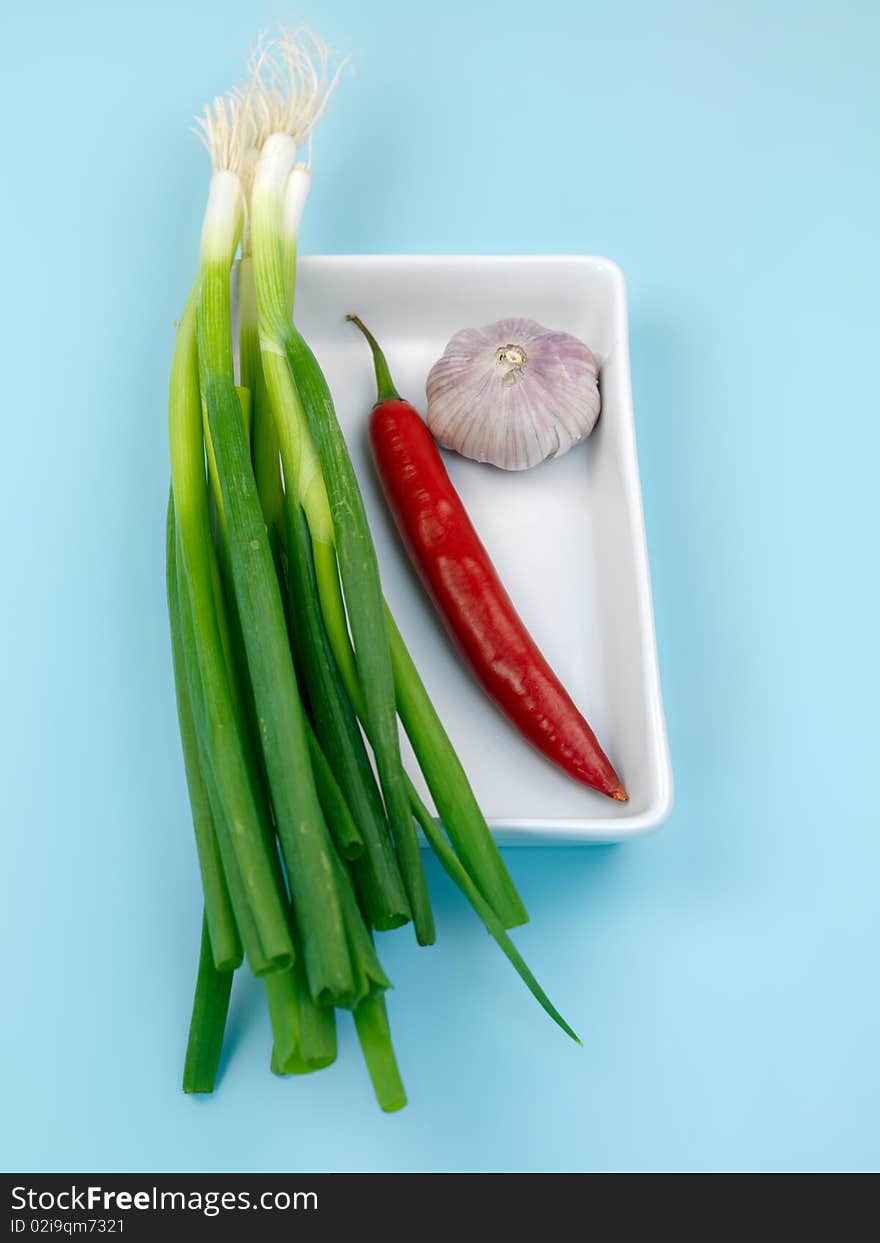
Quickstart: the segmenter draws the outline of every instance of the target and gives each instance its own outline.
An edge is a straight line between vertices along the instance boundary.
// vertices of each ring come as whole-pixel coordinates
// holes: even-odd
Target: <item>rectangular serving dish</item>
[[[297,320],[326,372],[363,492],[388,600],[432,698],[462,760],[495,835],[501,844],[568,844],[622,841],[660,826],[672,808],[672,779],[660,689],[631,393],[625,282],[620,267],[605,259],[580,256],[477,256],[339,255],[302,258],[297,293]],[[575,783],[529,747],[495,708],[462,665],[410,565],[385,507],[370,460],[366,429],[376,390],[366,343],[343,316],[358,312],[382,343],[399,391],[424,413],[426,375],[455,330],[520,315],[587,341],[601,364],[602,415],[592,437],[560,459],[525,472],[510,473],[443,453],[452,477],[525,623],[602,741],[631,794],[629,804],[617,804]],[[419,772],[407,744],[403,743],[408,769]]]

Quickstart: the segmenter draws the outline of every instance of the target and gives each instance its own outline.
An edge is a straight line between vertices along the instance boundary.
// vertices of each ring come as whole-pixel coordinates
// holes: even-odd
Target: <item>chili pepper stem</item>
[[[374,362],[377,384],[377,405],[389,400],[401,400],[400,395],[393,383],[387,361],[377,341],[358,316],[354,314],[346,314],[346,320],[353,323],[359,329],[366,339],[371,350]]]

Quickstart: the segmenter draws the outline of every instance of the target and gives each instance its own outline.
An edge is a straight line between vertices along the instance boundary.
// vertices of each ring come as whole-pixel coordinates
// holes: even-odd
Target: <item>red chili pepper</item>
[[[616,800],[627,801],[627,793],[589,725],[540,652],[517,613],[451,481],[430,432],[417,411],[400,397],[392,383],[386,360],[374,338],[356,316],[349,316],[371,343],[379,395],[370,418],[370,444],[383,489],[407,549],[450,634],[488,694],[529,742],[574,778]]]

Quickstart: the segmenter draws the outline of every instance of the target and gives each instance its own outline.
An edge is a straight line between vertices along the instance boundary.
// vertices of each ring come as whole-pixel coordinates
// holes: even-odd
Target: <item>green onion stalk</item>
[[[293,894],[310,989],[316,1002],[349,1004],[354,997],[354,981],[346,941],[340,901],[330,859],[332,848],[316,791],[309,758],[304,716],[287,638],[286,622],[274,563],[244,433],[234,377],[231,330],[230,273],[241,230],[243,202],[242,185],[235,169],[215,168],[202,236],[201,281],[198,314],[198,353],[202,403],[214,453],[223,508],[234,597],[243,638],[265,766],[278,835]]]
[[[292,967],[266,975],[264,981],[273,1033],[272,1069],[280,1067],[286,1072],[307,1073],[327,1066],[336,1058],[336,1026],[333,1008],[314,1004],[305,975],[302,954],[298,951]],[[306,721],[310,753],[321,805],[334,836],[338,833],[346,857],[355,857],[362,847],[358,833],[348,813],[309,723]],[[225,599],[218,593],[217,608],[227,650],[232,660],[230,676],[245,713],[245,696],[249,699],[243,655],[243,641],[234,611],[227,617]],[[242,315],[240,352],[241,382],[254,385],[260,364],[254,315],[254,337],[249,357],[247,317]],[[217,517],[218,553],[229,577],[228,532],[216,468],[210,472]],[[212,1029],[208,1021],[213,1011],[204,1005],[194,1004],[189,1047],[212,1046],[210,1037],[216,1034],[216,1021]],[[212,978],[200,970],[195,996],[210,995]],[[250,387],[237,387],[247,437],[246,411],[250,403]],[[267,810],[264,814],[264,831],[271,842],[272,834]],[[209,464],[213,458],[209,433],[206,437]],[[256,757],[250,754],[251,772],[257,773]],[[169,533],[169,566],[173,561],[174,553]],[[249,952],[250,965],[255,969],[255,956]],[[256,965],[255,974],[266,974]],[[244,919],[245,935],[249,931]]]
[[[227,823],[236,827],[226,838],[227,856],[234,864],[244,900],[266,962],[286,967],[295,953],[288,924],[285,895],[280,891],[263,833],[248,771],[216,608],[217,571],[210,521],[199,388],[196,327],[198,292],[196,288],[188,303],[177,334],[171,372],[169,414],[173,501],[177,538],[177,578],[181,585],[180,606],[192,620],[191,667],[188,671],[190,696],[197,689],[203,711],[195,716],[206,756],[202,771],[226,813],[222,820],[215,818],[216,832],[223,835]]]
[[[383,1112],[394,1112],[406,1106],[407,1099],[392,1044],[385,1000],[383,996],[369,997],[353,1012],[358,1037],[377,1100]]]
[[[177,534],[172,497],[168,506],[166,552],[167,592],[179,727],[205,904],[205,921],[216,970],[234,970],[242,963],[242,946],[223,869],[222,858],[200,759],[195,719],[188,683],[179,610],[177,551]]]
[[[230,497],[237,493],[224,485],[223,447],[219,437],[239,426],[230,418],[227,427],[218,429],[218,421],[212,419],[209,375],[212,364],[218,372],[224,367],[229,390],[229,358],[212,358],[209,347],[200,349],[207,420],[207,441],[213,448],[220,494],[217,498],[218,527],[221,537],[221,559],[233,584],[232,620],[237,622],[242,642],[232,642],[234,664],[246,664],[240,683],[245,684],[249,673],[271,792],[283,850],[285,843],[271,772],[271,750],[267,747],[260,709],[259,685],[253,675],[254,660],[248,620],[241,609],[242,592],[236,579],[235,556],[236,538],[235,517],[230,508]],[[315,990],[313,979],[308,980],[311,993],[318,1000],[354,1006],[376,989],[390,986],[379,966],[351,888],[351,881],[329,842],[326,857],[329,866],[323,889],[339,895],[342,932],[352,972],[351,986],[343,993],[326,996]],[[344,857],[355,857],[362,850],[361,838],[306,715],[302,717],[317,802]],[[315,925],[308,909],[317,886],[298,884],[294,872],[296,865],[285,850],[293,888],[294,931],[304,948],[303,954],[309,966],[309,928]],[[238,482],[238,493],[255,492],[255,481],[244,465]],[[282,983],[267,983],[267,990],[277,1015],[279,1008],[277,995],[283,988]],[[277,565],[267,561],[266,576],[277,591]],[[282,646],[296,688],[296,677],[284,631]],[[249,551],[255,551],[255,527],[246,536]],[[255,368],[253,359],[246,366],[241,378],[251,378]],[[257,593],[261,586],[252,579],[246,583],[249,592]],[[217,280],[217,299],[223,299],[226,285]],[[302,1048],[307,1061],[314,1060],[307,1047]],[[202,305],[204,305],[206,284],[203,279]],[[276,1032],[276,1045],[283,1043]],[[309,1030],[304,1019],[303,1031]]]
[[[365,915],[371,926],[382,931],[406,924],[411,914],[385,821],[382,803],[360,730],[330,649],[317,596],[317,586],[307,524],[300,508],[292,516],[288,535],[291,638],[298,666],[308,697],[318,740],[333,763],[351,812],[359,828],[364,848],[353,867]]]
[[[260,352],[256,297],[250,243],[250,230],[248,226],[242,237],[242,257],[238,264],[239,362],[239,384],[250,392],[252,412],[252,458],[256,484],[276,564],[279,573],[284,542],[283,493],[280,465],[280,452],[274,422],[268,402]]]
[[[289,312],[295,284],[290,245],[284,250],[283,221],[298,221],[298,210],[284,196],[293,173],[292,194],[303,200],[309,181],[302,170],[294,171],[297,144],[287,133],[273,133],[265,140],[256,169],[251,200],[251,231],[262,362],[269,399],[275,419],[283,466],[288,523],[299,520],[292,507],[301,505],[308,521],[319,597],[329,636],[351,627],[356,666],[352,671],[349,648],[340,645],[336,658],[350,665],[340,672],[361,687],[376,763],[399,864],[419,943],[433,943],[435,931],[415,828],[407,797],[397,731],[393,681],[375,556],[360,497],[347,456],[319,459],[289,363],[295,335]]]
[[[219,791],[208,743],[209,735],[203,686],[198,671],[198,646],[190,599],[180,561],[176,559],[177,579],[175,624],[179,630],[183,661],[198,746],[198,756],[213,823],[216,827],[219,851],[234,917],[251,971],[258,977],[286,968],[291,962],[293,947],[291,939],[291,954],[273,956],[264,949],[235,852],[235,825]],[[279,865],[273,836],[267,817],[261,788],[256,777],[247,730],[242,721],[238,694],[231,667],[227,664],[235,709],[236,727],[241,744],[254,813],[271,874],[274,891],[280,895],[286,909],[286,889]],[[225,607],[219,589],[214,598],[222,634],[226,634]]]
[[[233,975],[231,970],[218,970],[214,963],[207,918],[203,917],[199,962],[183,1075],[183,1091],[188,1094],[213,1092],[219,1070]]]
[[[316,1005],[311,995],[303,966],[302,955],[299,955],[290,970],[267,977],[264,982],[268,1004],[273,1040],[270,1067],[275,1074],[307,1074],[326,1067],[336,1061],[337,1051],[336,1015],[333,1007]]]
[[[215,576],[215,604],[236,710],[236,716],[263,836],[280,892],[287,893],[278,860],[275,836],[264,773],[260,765],[258,728],[252,690],[248,677],[243,635],[233,599],[229,599],[219,583],[220,573]],[[254,974],[261,977],[276,968],[266,961],[254,932],[252,919],[241,899],[241,882],[234,860],[226,854],[223,860],[225,872],[229,879],[232,906],[245,944],[248,961]],[[228,529],[217,474],[211,474],[212,496],[216,518],[217,553],[226,583],[231,581],[228,542]],[[177,594],[177,619],[182,638],[184,664],[195,668],[195,644],[185,592],[181,585]],[[323,785],[316,772],[316,783],[323,812],[341,818],[338,803],[329,793],[326,807]],[[209,801],[216,809],[214,814],[217,822],[225,823],[226,811],[209,777],[206,781]],[[194,715],[200,719],[203,711],[201,688],[196,678],[192,686],[191,695]],[[354,852],[353,827],[343,822],[339,830],[345,837],[347,849]],[[314,736],[307,720],[310,757],[315,765]],[[244,416],[248,390],[237,388]],[[219,838],[221,856],[231,830]],[[210,436],[206,434],[207,457],[211,459]],[[205,760],[202,767],[209,772],[210,764]]]

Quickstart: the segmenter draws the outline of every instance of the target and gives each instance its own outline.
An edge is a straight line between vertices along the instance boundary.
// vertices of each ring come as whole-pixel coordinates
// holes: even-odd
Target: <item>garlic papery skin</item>
[[[600,413],[597,361],[587,345],[567,333],[549,330],[531,319],[508,318],[479,329],[463,329],[450,340],[441,358],[433,365],[427,380],[427,424],[435,439],[443,446],[475,460],[509,470],[523,470],[563,454],[591,433]]]

